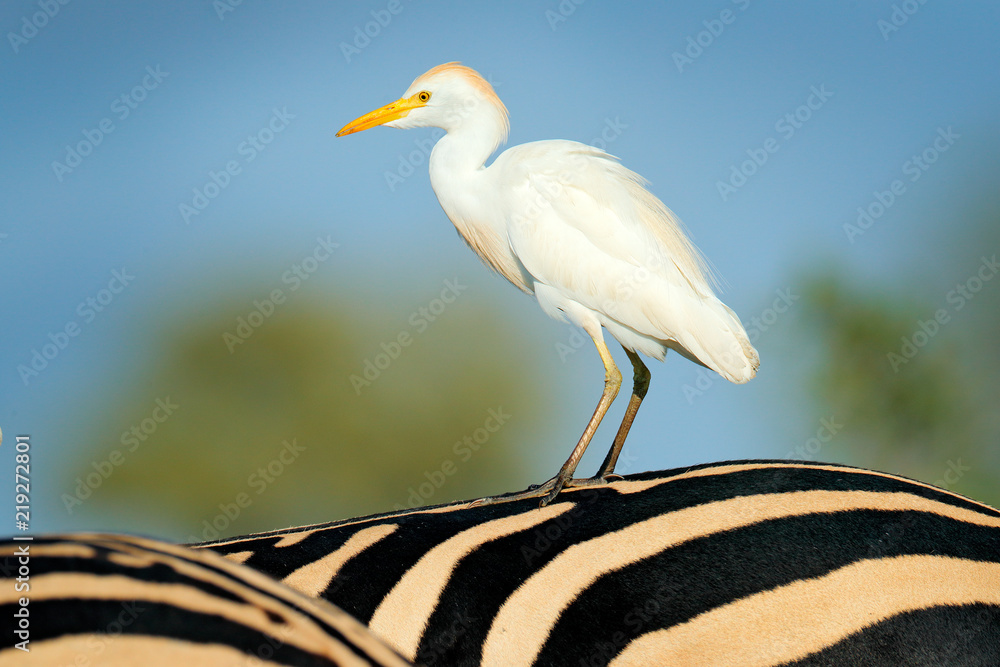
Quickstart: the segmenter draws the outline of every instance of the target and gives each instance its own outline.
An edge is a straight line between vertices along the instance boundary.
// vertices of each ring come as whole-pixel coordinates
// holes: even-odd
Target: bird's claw
[[[541,484],[531,484],[525,491],[498,496],[480,498],[469,503],[469,507],[475,507],[523,500],[533,498],[540,498],[539,507],[544,507],[553,502],[563,489],[599,486],[604,486],[611,482],[623,479],[621,475],[613,473],[593,477],[576,479],[571,478],[561,479],[557,476],[552,478]]]

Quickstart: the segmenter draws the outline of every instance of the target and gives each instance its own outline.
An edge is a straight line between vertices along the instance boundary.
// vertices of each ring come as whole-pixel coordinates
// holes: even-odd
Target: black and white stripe
[[[321,596],[357,617],[407,658],[426,665],[853,665],[1000,665],[1000,511],[954,493],[898,476],[842,466],[782,461],[751,461],[714,464],[631,476],[603,487],[568,489],[544,509],[534,500],[473,507],[454,504],[266,533],[202,545],[267,574],[311,596]]]
[[[51,665],[131,665],[185,667],[201,665],[403,666],[408,664],[351,617],[322,600],[310,599],[249,568],[238,566],[210,551],[193,549],[145,539],[107,535],[69,535],[0,542],[0,625],[5,640],[0,645],[0,664]],[[15,646],[16,611],[27,608],[28,641],[25,652]],[[22,563],[27,571],[20,581],[29,585],[15,588]]]

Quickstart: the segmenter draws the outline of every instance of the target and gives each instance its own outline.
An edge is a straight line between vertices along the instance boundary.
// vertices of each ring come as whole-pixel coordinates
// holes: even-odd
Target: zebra
[[[462,502],[274,531],[193,545],[264,573],[309,596],[326,599],[357,618],[406,658],[422,665],[566,666],[687,665],[1000,665],[1000,511],[945,489],[891,474],[833,464],[762,460],[714,463],[628,476],[601,486],[568,488],[546,508],[531,500],[484,505]]]
[[[361,666],[401,667],[411,665],[351,617],[322,600],[310,599],[258,572],[233,563],[209,550],[197,550],[153,540],[117,535],[82,534],[44,536],[0,542],[0,624],[5,642],[0,647],[0,664],[51,665],[142,665],[146,666],[247,665]]]

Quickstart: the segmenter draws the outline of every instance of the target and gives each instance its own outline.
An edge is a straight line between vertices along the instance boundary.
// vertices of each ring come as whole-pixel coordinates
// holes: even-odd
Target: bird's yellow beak
[[[419,99],[419,93],[407,98],[402,98],[368,113],[349,123],[336,134],[337,137],[343,136],[368,129],[406,116],[413,109],[426,106],[426,102]]]

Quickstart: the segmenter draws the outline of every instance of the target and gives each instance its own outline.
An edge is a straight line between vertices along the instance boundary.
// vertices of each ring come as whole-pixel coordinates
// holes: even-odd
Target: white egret
[[[637,353],[663,360],[669,348],[738,384],[754,378],[760,360],[736,314],[714,295],[706,265],[673,213],[645,188],[645,180],[604,151],[582,143],[560,140],[534,142],[507,149],[487,167],[485,162],[506,139],[509,127],[507,110],[490,85],[478,72],[454,62],[433,68],[415,80],[400,99],[356,119],[338,132],[338,137],[381,125],[399,128],[438,127],[447,132],[433,147],[429,160],[430,180],[441,206],[467,244],[493,269],[526,293],[534,295],[542,309],[552,317],[580,326],[592,337],[605,367],[605,390],[575,449],[555,477],[522,493],[494,498],[491,502],[541,496],[544,506],[564,487],[604,483],[611,473],[648,386],[650,374]],[[572,479],[577,465],[619,389],[622,377],[603,339],[602,326],[622,345],[634,368],[634,390],[618,433],[596,477],[588,479]]]

